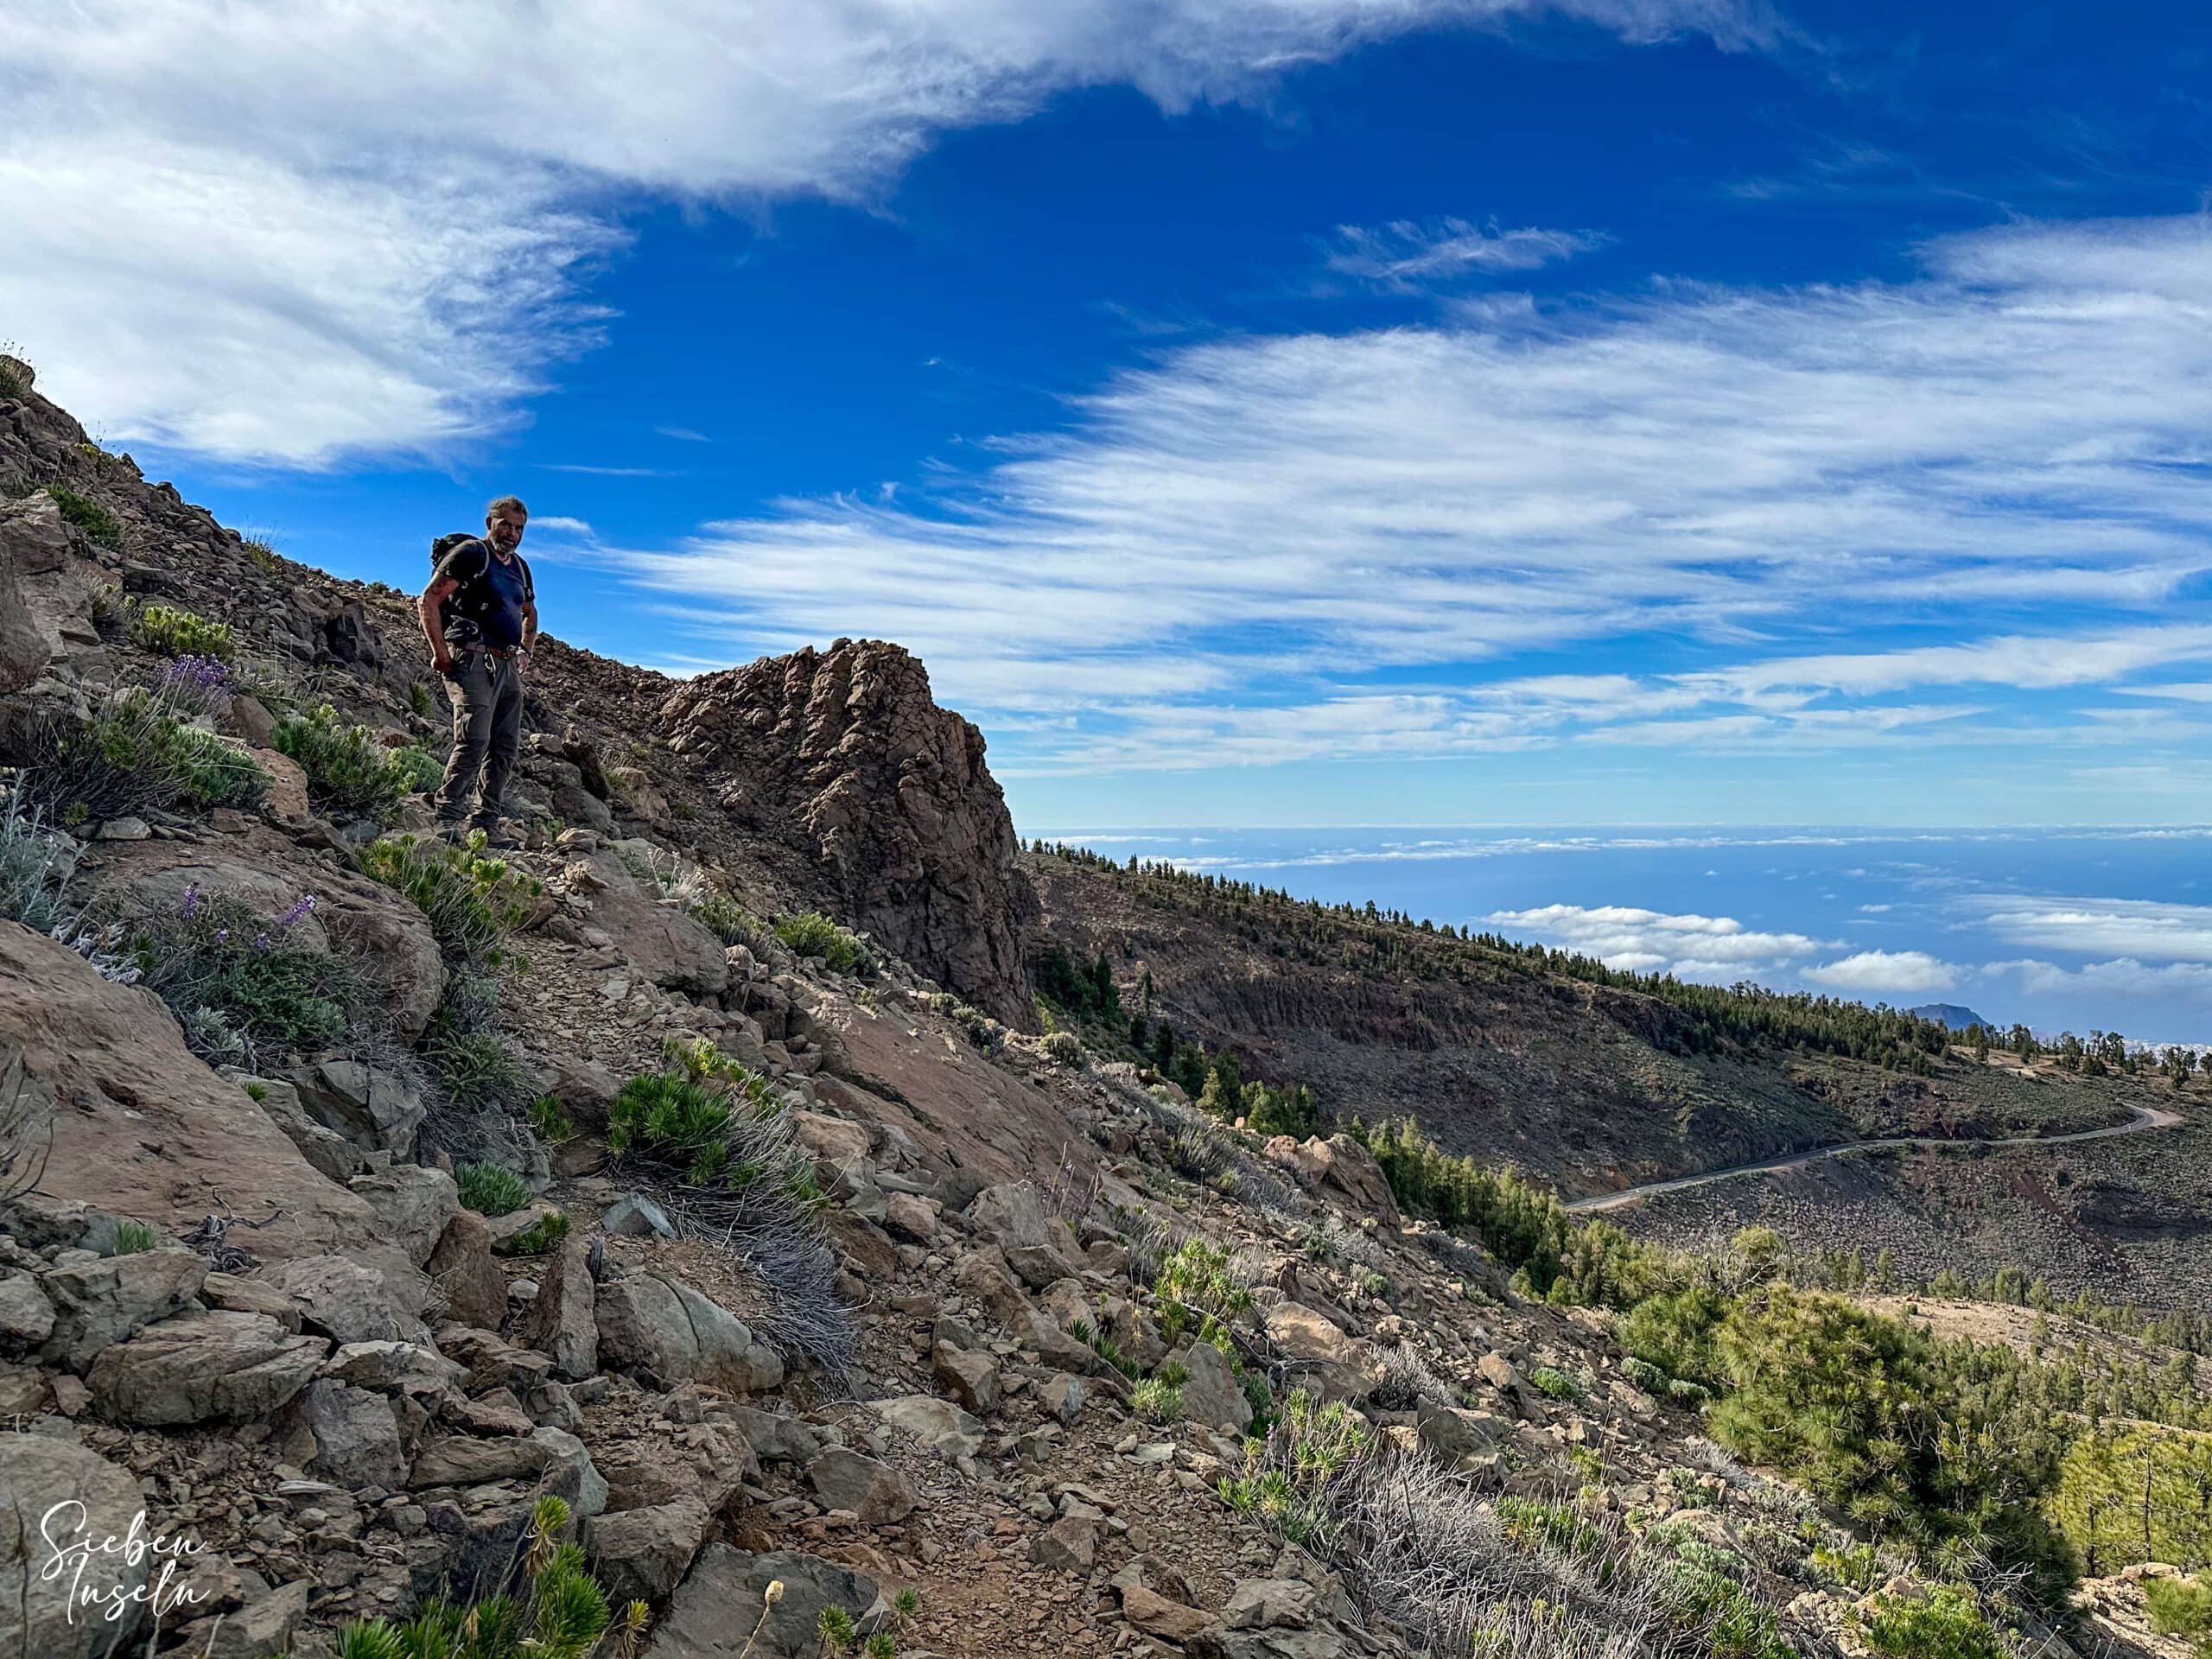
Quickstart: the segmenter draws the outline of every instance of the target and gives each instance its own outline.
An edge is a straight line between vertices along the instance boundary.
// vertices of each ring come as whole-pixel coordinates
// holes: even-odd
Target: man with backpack
[[[450,837],[481,829],[492,847],[508,850],[521,844],[501,821],[506,781],[519,749],[523,710],[523,671],[537,634],[538,620],[530,568],[517,551],[527,524],[527,510],[518,499],[507,495],[489,504],[483,537],[442,536],[433,545],[434,576],[420,601],[419,612],[435,668],[445,682],[454,718],[452,756],[434,801],[439,828]]]

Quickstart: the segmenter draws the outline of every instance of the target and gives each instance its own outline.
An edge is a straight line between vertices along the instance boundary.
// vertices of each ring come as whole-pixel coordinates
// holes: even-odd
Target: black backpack
[[[478,618],[483,607],[484,598],[480,582],[463,582],[456,591],[440,604],[441,628],[450,639],[456,616],[467,625],[465,631],[471,633],[481,632]],[[483,539],[476,532],[451,532],[435,537],[431,544],[431,566],[434,574],[442,568],[448,556],[463,543]],[[534,595],[534,582],[527,563],[518,551],[513,556],[521,568],[526,592]]]

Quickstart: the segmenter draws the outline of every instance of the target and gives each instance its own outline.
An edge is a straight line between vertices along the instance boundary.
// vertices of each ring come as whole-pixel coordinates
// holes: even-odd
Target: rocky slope
[[[531,844],[501,867],[452,864],[407,836],[421,802],[344,807],[327,755],[305,767],[276,748],[326,699],[390,755],[435,732],[406,601],[283,563],[106,454],[0,364],[0,764],[64,821],[0,823],[0,1654],[332,1655],[346,1624],[543,1582],[555,1541],[572,1541],[628,1626],[595,1648],[661,1659],[817,1659],[823,1653],[1326,1659],[1436,1653],[1727,1654],[1722,1617],[1803,1656],[1839,1651],[1866,1586],[1823,1574],[1809,1548],[1852,1541],[1785,1484],[1742,1467],[1704,1438],[1693,1400],[1648,1389],[1605,1313],[1522,1298],[1478,1245],[1399,1212],[1371,1155],[1349,1139],[1258,1141],[1214,1125],[1133,1067],[990,1017],[1025,1012],[1032,902],[974,729],[931,704],[919,666],[891,646],[845,644],[683,686],[553,645],[531,683],[522,792]],[[221,798],[92,810],[133,687],[164,686],[162,741],[217,760]],[[232,626],[228,688],[188,706],[175,688],[179,626],[157,603]],[[843,973],[761,924],[816,906],[868,932],[877,963]],[[83,1543],[85,1605],[58,1593],[42,1528],[69,1498],[62,1539]],[[100,1546],[139,1528],[194,1548],[175,1571]],[[640,1102],[707,1103],[679,1125]]]
[[[1103,951],[1130,1007],[1149,982],[1154,1013],[1185,1035],[1238,1055],[1249,1077],[1309,1085],[1324,1108],[1343,1117],[1414,1116],[1449,1149],[1540,1172],[1571,1195],[1606,1191],[1877,1135],[1985,1136],[2125,1122],[2126,1090],[2077,1080],[2030,1079],[1952,1056],[1922,1077],[1777,1044],[1699,1048],[1689,1014],[1643,991],[1549,973],[1521,959],[1401,924],[1343,918],[1287,901],[1243,896],[1046,852],[1029,852],[1021,863],[1039,891],[1050,933],[1085,961]]]

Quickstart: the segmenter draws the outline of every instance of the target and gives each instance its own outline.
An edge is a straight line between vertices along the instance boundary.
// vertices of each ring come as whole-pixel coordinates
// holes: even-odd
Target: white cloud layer
[[[855,498],[797,500],[630,561],[641,579],[686,595],[701,629],[760,650],[841,633],[884,633],[918,648],[951,699],[987,713],[1090,712],[1020,762],[1089,768],[1477,752],[1585,738],[1704,748],[1870,747],[1985,715],[1991,693],[2106,687],[2143,671],[2212,660],[2212,626],[2164,620],[2177,587],[2209,563],[2200,530],[2212,500],[2201,457],[2212,391],[2212,219],[2013,226],[1931,244],[1917,281],[1776,290],[1663,286],[1645,299],[1562,313],[1486,303],[1436,326],[1215,341],[1173,353],[1077,401],[1072,430],[1006,445],[1006,459],[916,508]],[[1737,666],[1695,672],[1549,676],[1481,683],[1480,663],[1520,652],[1657,633],[1741,651]],[[2075,620],[1949,643],[1844,653],[1811,646],[1844,629],[1938,619],[1954,629],[1991,609]],[[1382,670],[1433,683],[1376,686]]]
[[[1600,960],[1624,972],[1670,972],[1681,978],[1720,983],[1774,973],[1821,947],[1821,942],[1802,934],[1751,931],[1732,918],[1667,912],[1628,906],[1557,904],[1529,909],[1494,911],[1484,921],[1510,937],[1526,937]]]
[[[1889,951],[1868,950],[1802,970],[1802,977],[1812,983],[1858,996],[1916,995],[1948,990],[1955,986],[1961,969],[1921,950]]]
[[[621,214],[648,199],[704,203],[801,194],[855,199],[878,189],[942,130],[1018,119],[1064,88],[1128,82],[1172,110],[1259,90],[1285,69],[1421,27],[1561,13],[1639,41],[1690,29],[1743,48],[1774,35],[1761,0],[10,0],[0,53],[0,323],[33,352],[55,394],[117,434],[242,460],[316,464],[356,449],[438,449],[499,425],[554,358],[589,343],[589,318],[575,305],[579,269],[620,243]]]
[[[2212,906],[2161,901],[2069,896],[1979,895],[1964,902],[1979,913],[1982,925],[1997,938],[2031,949],[2146,959],[2160,963],[2212,963]]]

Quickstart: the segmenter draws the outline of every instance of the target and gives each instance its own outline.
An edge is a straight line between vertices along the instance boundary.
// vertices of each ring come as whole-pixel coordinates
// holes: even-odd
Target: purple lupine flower
[[[267,951],[270,947],[270,942],[268,935],[264,932],[257,936],[253,942],[253,948],[259,951]]]
[[[230,938],[230,931],[227,927],[218,929],[214,936],[215,942],[219,944],[224,944],[228,942]]]
[[[211,656],[188,656],[175,658],[168,670],[166,680],[172,688],[210,694],[226,686],[230,680],[230,668],[220,658]]]
[[[188,920],[195,918],[201,906],[202,895],[195,884],[188,884],[183,894],[182,909],[185,918]]]
[[[289,928],[315,910],[318,902],[315,894],[308,893],[302,895],[278,919],[279,927]]]

